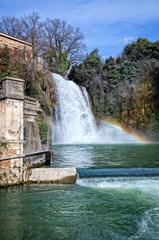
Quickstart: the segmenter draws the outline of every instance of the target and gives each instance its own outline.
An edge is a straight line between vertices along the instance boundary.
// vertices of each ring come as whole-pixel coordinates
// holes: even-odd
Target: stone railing
[[[46,150],[44,151],[34,152],[22,155],[9,157],[5,158],[0,158],[0,165],[3,161],[7,161],[21,158],[23,159],[23,164],[28,167],[33,167],[39,165],[49,164],[53,164],[53,150]]]
[[[24,104],[27,105],[31,106],[35,108],[40,108],[40,105],[38,100],[34,98],[27,96],[25,96],[24,100]]]
[[[34,121],[37,115],[37,112],[41,112],[42,111],[40,105],[39,101],[35,98],[29,97],[30,96],[25,96],[24,101],[24,117],[25,121],[32,122]]]

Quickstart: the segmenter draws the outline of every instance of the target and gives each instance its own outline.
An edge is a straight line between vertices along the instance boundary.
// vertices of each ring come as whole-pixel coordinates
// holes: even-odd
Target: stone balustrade
[[[40,105],[39,101],[35,98],[33,98],[29,96],[25,96],[24,99],[24,120],[29,122],[33,122],[35,119],[37,115],[37,112],[41,112],[42,111]]]
[[[32,108],[32,106],[38,108],[40,108],[40,105],[38,100],[34,98],[29,96],[25,96],[24,99],[24,104],[27,105],[31,106]]]

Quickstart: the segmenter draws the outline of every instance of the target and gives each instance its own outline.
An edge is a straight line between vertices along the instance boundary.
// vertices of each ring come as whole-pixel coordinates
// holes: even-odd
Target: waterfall
[[[55,81],[56,87],[55,93],[56,97],[57,104],[55,108],[55,118],[53,124],[53,135],[52,137],[53,143],[73,144],[80,143],[108,143],[129,142],[133,142],[125,134],[118,131],[112,127],[110,127],[102,123],[97,127],[95,119],[91,111],[88,94],[85,88],[77,85],[72,81],[66,80],[61,76],[57,74],[52,74]]]
[[[55,108],[55,121],[53,129],[53,142],[60,143],[87,143],[95,141],[97,129],[96,128],[95,120],[91,112],[89,104],[88,97],[86,94],[86,90],[77,86],[74,82],[63,79],[59,74],[53,74],[54,79],[56,84],[56,91],[57,105]]]

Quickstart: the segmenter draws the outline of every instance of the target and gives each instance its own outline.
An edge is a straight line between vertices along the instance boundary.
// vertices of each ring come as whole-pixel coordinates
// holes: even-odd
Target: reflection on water
[[[0,189],[0,239],[11,239],[12,236],[14,236],[14,239],[21,239],[21,237],[23,234],[23,226],[22,222],[23,218],[21,215],[21,210],[23,206],[22,202],[21,204],[21,199],[19,193],[15,187],[13,191],[13,189],[14,188],[10,187],[12,188]],[[12,209],[14,209],[14,214],[11,214]],[[8,205],[9,202],[9,207],[7,207]]]
[[[60,167],[73,166],[79,168],[118,168],[125,167],[123,168],[132,167],[159,167],[159,144],[102,144],[96,145],[53,145],[54,155],[54,167]]]

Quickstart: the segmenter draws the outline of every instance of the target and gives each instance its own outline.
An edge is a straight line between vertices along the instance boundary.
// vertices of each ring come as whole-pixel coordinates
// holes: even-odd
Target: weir
[[[159,168],[118,168],[114,169],[77,169],[77,171],[79,178],[85,178],[102,177],[126,177],[143,176],[159,176]]]

